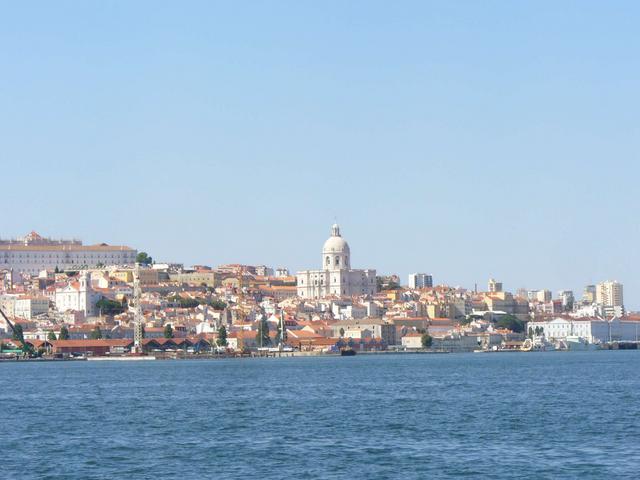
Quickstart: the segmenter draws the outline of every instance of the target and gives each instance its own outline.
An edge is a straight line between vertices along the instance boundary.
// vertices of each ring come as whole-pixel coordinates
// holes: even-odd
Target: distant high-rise
[[[413,273],[408,275],[408,284],[409,288],[416,289],[425,288],[429,288],[433,287],[433,282],[432,275],[423,273]]]
[[[616,281],[606,281],[598,284],[596,288],[596,303],[606,307],[622,307],[624,303],[623,300],[623,285]]]
[[[583,292],[582,302],[586,304],[591,304],[596,303],[596,286],[594,285],[586,285]]]
[[[558,298],[562,301],[563,311],[569,311],[573,310],[574,304],[575,303],[573,291],[569,290],[563,290],[558,293]]]
[[[550,290],[546,289],[541,289],[543,290],[538,290],[536,295],[536,299],[538,302],[545,303],[550,302],[552,299],[552,293]]]
[[[488,292],[491,293],[495,293],[502,292],[503,290],[503,286],[502,282],[497,282],[495,279],[491,278],[488,283]]]

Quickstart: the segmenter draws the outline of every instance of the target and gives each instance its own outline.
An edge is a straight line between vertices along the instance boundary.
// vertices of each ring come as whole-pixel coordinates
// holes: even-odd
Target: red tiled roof
[[[99,347],[127,346],[133,343],[133,340],[123,339],[79,339],[75,340],[60,340],[50,341],[49,343],[55,347],[76,347],[80,348]]]

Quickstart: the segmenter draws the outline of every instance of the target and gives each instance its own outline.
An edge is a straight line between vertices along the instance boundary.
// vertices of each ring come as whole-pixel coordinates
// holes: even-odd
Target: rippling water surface
[[[3,409],[1,478],[91,479],[134,478],[391,478],[486,477],[572,478],[639,477],[640,460],[640,351],[606,351],[577,353],[397,355],[193,361],[0,363],[0,398]]]

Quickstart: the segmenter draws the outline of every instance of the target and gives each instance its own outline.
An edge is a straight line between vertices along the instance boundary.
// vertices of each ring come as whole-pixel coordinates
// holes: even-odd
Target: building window
[[[326,258],[326,265],[330,265],[330,258],[328,255]]]
[[[340,260],[338,256],[336,256],[335,259],[335,264],[338,265],[340,264]]]

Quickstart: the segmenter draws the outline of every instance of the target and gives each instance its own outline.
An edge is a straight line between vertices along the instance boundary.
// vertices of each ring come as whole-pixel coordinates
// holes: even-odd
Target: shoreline
[[[111,361],[124,362],[153,361],[216,360],[239,359],[284,358],[325,357],[341,357],[340,353],[306,352],[274,352],[267,355],[254,354],[244,355],[210,355],[206,354],[186,355],[157,355],[131,356],[125,355],[60,358],[43,357],[37,358],[0,358],[0,363],[12,363],[79,362],[91,361],[96,362],[107,362]],[[542,351],[530,352],[515,350],[504,350],[448,351],[418,350],[416,351],[376,351],[358,352],[356,356],[413,355],[469,354],[474,353],[557,353],[569,353],[584,352],[588,350],[579,350],[575,351],[565,350]],[[605,349],[589,350],[590,352],[603,351],[615,351],[619,349]]]

